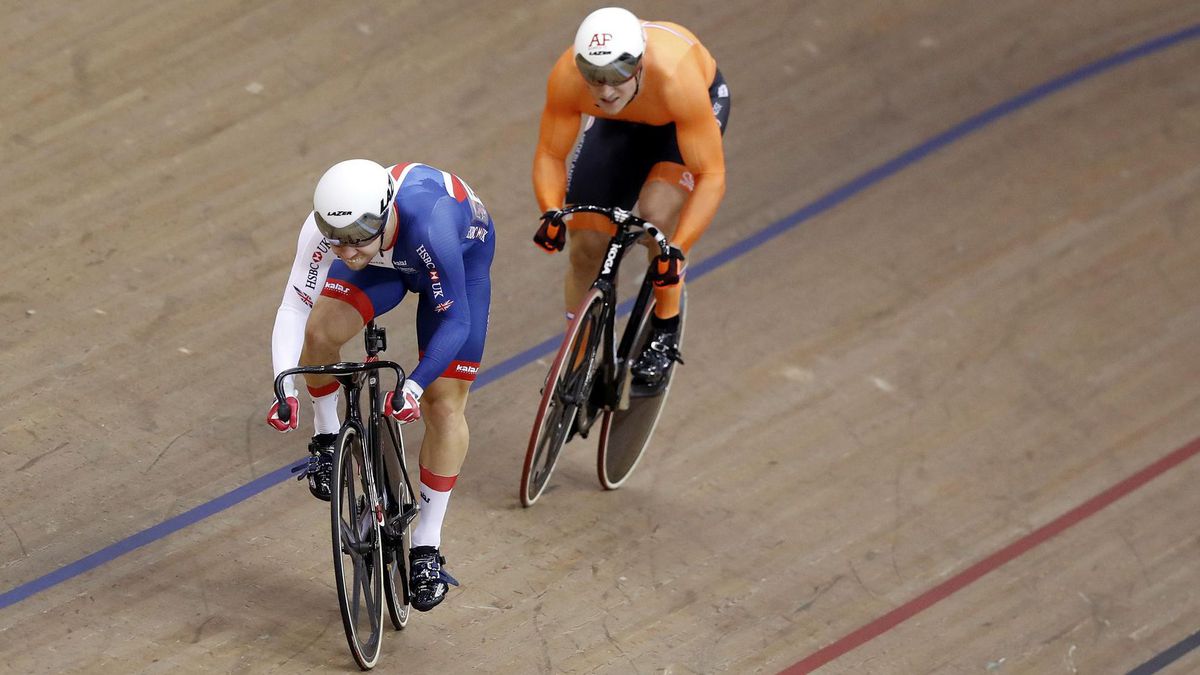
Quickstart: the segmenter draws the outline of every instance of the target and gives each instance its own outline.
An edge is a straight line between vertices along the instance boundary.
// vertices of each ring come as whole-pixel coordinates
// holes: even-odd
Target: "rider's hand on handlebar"
[[[650,269],[649,275],[654,286],[658,288],[673,286],[679,283],[684,273],[686,266],[686,260],[682,250],[674,246],[669,246],[669,253],[665,255],[661,254],[654,259]]]
[[[423,388],[411,380],[405,380],[399,399],[394,401],[395,392],[389,391],[385,397],[384,406],[384,413],[392,416],[402,424],[407,424],[417,421],[421,416],[419,400],[423,393]],[[394,404],[400,404],[397,408]]]
[[[299,405],[296,396],[290,395],[286,399],[291,411],[289,420],[286,423],[279,418],[279,403],[277,399],[270,408],[266,422],[277,431],[285,433],[294,430],[298,427],[299,413]]]
[[[566,242],[566,229],[560,218],[560,210],[553,209],[545,212],[540,218],[541,223],[533,238],[534,242],[545,251],[551,254],[564,249]]]

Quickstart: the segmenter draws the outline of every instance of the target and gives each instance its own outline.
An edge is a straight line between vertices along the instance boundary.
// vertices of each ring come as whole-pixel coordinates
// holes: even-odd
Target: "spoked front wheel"
[[[520,490],[521,503],[530,507],[541,495],[556,465],[560,453],[571,432],[576,419],[589,394],[590,371],[593,366],[601,337],[601,321],[604,307],[603,292],[593,287],[586,295],[575,318],[569,325],[560,348],[547,376],[532,430],[524,462]]]
[[[335,468],[331,490],[331,524],[335,577],[345,632],[350,650],[361,669],[370,669],[377,663],[381,650],[383,611],[383,566],[381,532],[378,519],[371,499],[367,473],[364,466],[362,436],[356,428],[347,426],[340,433],[335,454]]]
[[[676,369],[672,367],[667,377],[667,382],[660,394],[652,396],[638,396],[631,383],[630,366],[641,352],[651,332],[651,319],[655,302],[651,299],[640,317],[630,317],[630,328],[636,326],[638,331],[628,355],[624,355],[619,371],[624,378],[623,401],[617,410],[608,410],[603,413],[598,450],[598,477],[603,489],[610,490],[618,488],[628,479],[644,454],[662,413]],[[686,291],[681,298],[679,338],[682,347],[686,305]]]

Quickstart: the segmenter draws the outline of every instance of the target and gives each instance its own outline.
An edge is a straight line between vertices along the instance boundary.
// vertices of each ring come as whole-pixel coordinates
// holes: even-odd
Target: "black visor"
[[[333,246],[360,246],[371,241],[382,234],[390,208],[381,215],[365,213],[349,225],[338,228],[327,222],[320,212],[314,211],[316,225],[323,236]]]
[[[389,184],[386,195],[379,205],[379,213],[363,212],[353,223],[340,227],[336,227],[327,221],[324,214],[317,210],[313,212],[317,227],[326,240],[333,246],[359,246],[368,243],[382,234],[387,223],[396,189],[395,182],[389,172],[388,178]],[[341,215],[350,215],[344,211]]]
[[[576,55],[575,59],[577,67],[584,78],[591,84],[615,86],[627,81],[635,75],[641,59],[628,53],[622,53],[621,55],[606,65],[600,66],[591,63],[581,54]]]

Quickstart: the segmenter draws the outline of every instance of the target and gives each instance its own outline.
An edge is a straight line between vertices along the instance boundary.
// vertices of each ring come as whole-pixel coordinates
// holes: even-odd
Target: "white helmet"
[[[592,12],[581,23],[574,40],[574,51],[576,64],[584,78],[594,84],[616,85],[628,80],[635,75],[645,50],[646,40],[644,29],[636,16],[627,10],[616,7],[606,7]]]
[[[317,184],[313,197],[315,221],[322,235],[333,245],[348,246],[360,246],[381,235],[387,222],[390,206],[395,193],[395,182],[388,170],[371,160],[353,159],[337,163],[325,172]]]

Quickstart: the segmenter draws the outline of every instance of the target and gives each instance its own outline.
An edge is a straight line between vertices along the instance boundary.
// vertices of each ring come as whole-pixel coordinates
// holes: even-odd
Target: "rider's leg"
[[[303,366],[332,364],[340,360],[340,349],[362,329],[364,321],[357,309],[338,299],[327,296],[319,296],[307,321],[304,343],[299,362]],[[304,376],[314,407],[314,427],[317,434],[337,433],[340,427],[338,412],[339,386],[333,376],[308,374]]]
[[[310,461],[306,474],[310,491],[317,498],[328,501],[330,497],[335,436],[340,427],[338,408],[340,388],[333,376],[305,374],[306,385],[313,403],[314,419],[314,435],[309,445]],[[363,319],[359,312],[343,301],[328,296],[319,296],[306,324],[304,343],[300,359],[300,365],[326,365],[340,361],[340,348],[363,327]]]
[[[667,376],[676,361],[681,361],[678,347],[680,330],[680,308],[683,280],[672,286],[654,289],[656,303],[651,321],[652,330],[640,354],[631,367],[634,380],[645,393],[652,394],[662,390],[667,380]],[[638,207],[639,215],[657,226],[670,238],[675,232],[679,215],[689,195],[686,187],[691,181],[681,180],[677,176],[688,176],[681,164],[661,163],[655,167],[640,194]],[[651,242],[649,254],[651,261],[662,252]]]
[[[570,268],[565,278],[564,291],[566,312],[569,318],[578,308],[579,303],[595,279],[600,267],[608,243],[612,235],[612,227],[608,218],[597,214],[579,213],[571,216],[568,238],[568,250],[570,261]]]
[[[425,430],[419,458],[420,476],[421,515],[412,534],[412,546],[440,546],[441,531],[451,491],[467,453],[469,442],[469,431],[465,415],[465,409],[471,382],[452,378],[441,377],[432,382],[425,390],[420,403]]]
[[[639,215],[660,228],[669,238],[673,236],[678,222],[679,215],[690,194],[680,181],[667,178],[672,173],[666,168],[682,169],[679,165],[664,163],[656,166],[639,194],[638,209]],[[682,281],[675,286],[655,289],[656,304],[655,309],[655,317],[668,320],[678,316],[683,285]],[[661,252],[650,242],[649,258],[653,260]]]
[[[570,269],[566,275],[564,293],[566,305],[565,315],[568,323],[573,319],[583,297],[597,276],[608,243],[612,236],[612,225],[608,218],[599,214],[579,213],[572,216],[572,227],[568,236],[568,251],[570,258]],[[580,338],[586,344],[589,336],[586,332]],[[578,354],[578,360],[582,360],[583,352]]]
[[[467,292],[454,300],[469,309],[471,322],[468,334],[450,366],[425,387],[420,403],[425,432],[419,456],[420,472],[419,492],[421,512],[413,531],[409,554],[412,606],[419,611],[429,611],[443,600],[450,584],[457,584],[442,566],[445,562],[440,552],[441,532],[450,496],[468,449],[469,433],[465,412],[470,387],[482,361],[490,312],[491,287],[489,270],[494,254],[494,237],[487,237],[478,245],[465,253],[463,262]],[[433,339],[441,324],[439,317],[446,307],[437,305],[426,295],[422,295],[417,312],[418,349],[423,352]]]
[[[451,492],[468,449],[469,433],[465,416],[465,407],[471,382],[441,376],[425,389],[420,403],[425,432],[420,452],[420,516],[412,532],[410,555],[410,584],[413,592],[412,606],[420,611],[429,611],[444,599],[449,584],[458,584],[442,567],[446,560],[440,554],[441,532]]]

